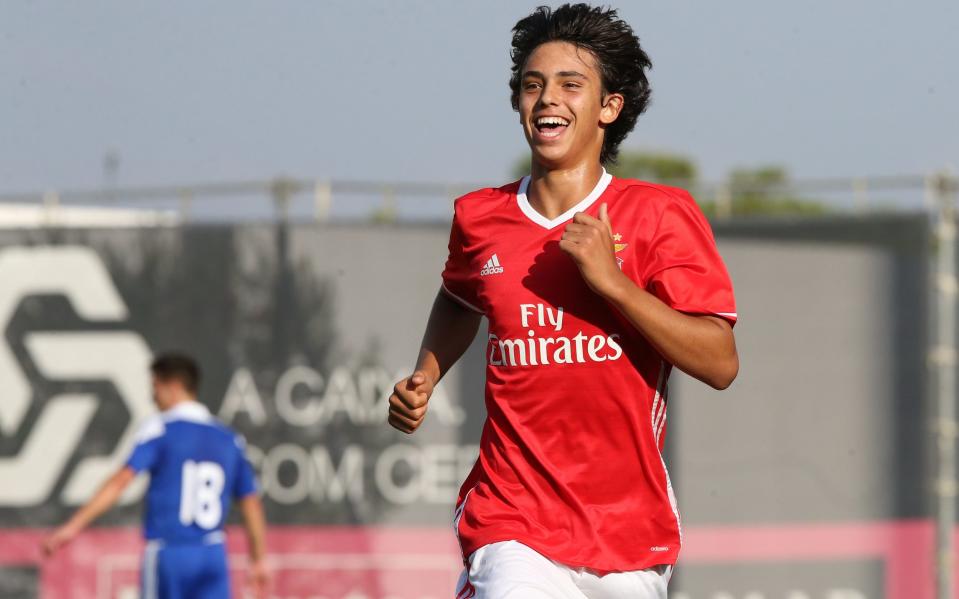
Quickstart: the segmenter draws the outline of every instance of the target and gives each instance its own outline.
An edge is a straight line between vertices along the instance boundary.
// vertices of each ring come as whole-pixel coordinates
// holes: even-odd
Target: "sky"
[[[540,1],[250,1],[168,2],[92,1],[80,3],[4,0],[0,6],[0,193],[102,186],[104,154],[113,150],[121,157],[115,181],[121,186],[258,179],[279,175],[379,181],[506,182],[514,163],[528,151],[507,91],[510,27]],[[922,173],[959,164],[959,35],[959,4],[953,0],[738,1],[714,2],[623,0],[613,4],[636,31],[652,60],[653,103],[623,147],[680,153],[695,159],[704,180],[720,180],[731,168],[781,164],[797,178]]]

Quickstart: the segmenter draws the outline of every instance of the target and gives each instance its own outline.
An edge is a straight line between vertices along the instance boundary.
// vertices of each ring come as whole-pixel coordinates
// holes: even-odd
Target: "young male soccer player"
[[[151,474],[144,519],[146,543],[142,571],[142,598],[147,599],[230,599],[230,589],[223,526],[232,499],[238,501],[248,538],[251,561],[250,578],[257,596],[265,597],[269,574],[264,559],[265,521],[252,467],[244,455],[244,441],[238,434],[214,419],[204,405],[196,401],[200,370],[191,358],[173,353],[157,357],[151,365],[154,399],[161,412],[144,423],[139,431],[137,443],[129,459],[73,517],[44,541],[43,548],[48,555],[73,538],[98,517],[111,508],[138,473],[145,471]]]
[[[692,198],[680,189],[612,177],[602,168],[616,157],[617,149],[647,105],[649,88],[645,72],[651,64],[630,27],[612,11],[579,4],[539,9],[517,23],[513,31],[511,92],[531,153],[531,175],[505,187],[476,191],[457,200],[441,291],[434,302],[414,374],[398,383],[390,400],[389,423],[411,434],[423,421],[434,385],[470,345],[482,314],[488,318],[486,417],[477,463],[461,488],[453,521],[466,563],[456,597],[544,599],[662,598],[681,545],[680,522],[661,451],[666,430],[667,380],[673,366],[718,389],[730,386],[739,369],[732,327],[736,319],[732,286],[708,224]]]

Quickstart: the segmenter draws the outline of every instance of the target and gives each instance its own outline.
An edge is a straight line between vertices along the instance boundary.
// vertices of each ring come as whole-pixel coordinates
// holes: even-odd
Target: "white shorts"
[[[517,541],[505,541],[483,546],[471,555],[469,570],[464,570],[457,585],[456,599],[667,599],[667,587],[672,571],[672,566],[659,566],[644,570],[598,575],[585,568],[571,568],[553,561]]]

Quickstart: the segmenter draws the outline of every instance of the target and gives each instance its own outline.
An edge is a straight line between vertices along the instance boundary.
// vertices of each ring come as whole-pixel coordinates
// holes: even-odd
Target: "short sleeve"
[[[151,470],[157,463],[159,458],[163,436],[165,432],[165,426],[161,417],[157,415],[143,422],[137,432],[135,438],[135,445],[125,465],[138,473],[147,470]]]
[[[683,193],[683,197],[671,201],[662,214],[648,251],[643,270],[643,278],[647,290],[672,308],[686,313],[704,315],[717,315],[735,324],[737,317],[733,287],[728,272],[716,246],[711,227],[691,196]]]
[[[233,498],[238,499],[252,495],[258,492],[255,474],[252,466],[245,453],[246,444],[245,441],[240,435],[235,436],[235,444],[238,452],[237,469],[234,479],[234,486],[232,492]]]
[[[466,239],[461,226],[459,211],[454,216],[451,228],[449,243],[449,253],[442,276],[442,287],[447,296],[466,308],[482,314],[483,310],[479,307],[480,303],[476,289],[476,278],[465,250]]]

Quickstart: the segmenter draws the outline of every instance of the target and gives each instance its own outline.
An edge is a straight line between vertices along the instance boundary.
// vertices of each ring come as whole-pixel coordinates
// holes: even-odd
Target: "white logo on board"
[[[136,425],[153,411],[148,370],[151,353],[141,336],[131,331],[46,331],[25,334],[23,341],[37,371],[48,380],[67,381],[111,381],[130,413],[130,423],[117,441],[111,455],[86,457],[78,463],[67,479],[59,498],[66,504],[77,505],[88,499],[107,476],[120,465],[132,446]],[[123,321],[129,314],[100,258],[90,248],[79,246],[36,246],[0,249],[0,331],[5,333],[20,303],[31,295],[60,295],[66,298],[80,318],[94,322]],[[65,393],[47,397],[16,455],[0,458],[0,480],[17,482],[0,485],[0,507],[18,507],[41,504],[48,499],[73,454],[83,441],[100,402],[94,394]],[[35,392],[12,350],[5,342],[0,344],[0,435],[9,436],[18,433],[28,414]],[[127,504],[144,492],[142,482],[132,486],[121,500]]]

